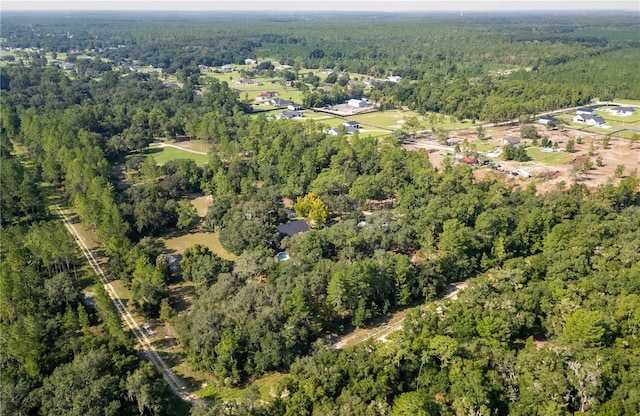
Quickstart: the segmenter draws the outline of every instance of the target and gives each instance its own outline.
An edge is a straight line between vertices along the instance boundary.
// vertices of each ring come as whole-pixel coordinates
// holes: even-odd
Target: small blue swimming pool
[[[277,257],[278,261],[284,261],[289,260],[289,255],[284,252],[281,252],[277,254]]]

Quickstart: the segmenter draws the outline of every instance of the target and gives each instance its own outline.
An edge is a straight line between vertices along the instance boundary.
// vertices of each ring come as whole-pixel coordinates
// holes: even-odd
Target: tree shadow
[[[153,155],[159,153],[160,153],[164,150],[160,147],[154,147],[150,148],[147,148],[140,152],[140,154],[145,155]]]

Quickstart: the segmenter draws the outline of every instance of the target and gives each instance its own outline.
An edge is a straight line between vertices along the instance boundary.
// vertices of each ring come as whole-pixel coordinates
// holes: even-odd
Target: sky
[[[346,1],[324,0],[301,0],[293,1],[271,0],[239,0],[234,1],[224,0],[114,0],[107,1],[75,0],[1,0],[0,9],[4,11],[13,10],[134,10],[227,11],[356,11],[445,11],[449,10],[458,11],[551,10],[577,10],[581,11],[602,10],[627,10],[640,12],[640,0],[593,0],[489,0],[423,0],[408,1],[404,0],[350,0]]]

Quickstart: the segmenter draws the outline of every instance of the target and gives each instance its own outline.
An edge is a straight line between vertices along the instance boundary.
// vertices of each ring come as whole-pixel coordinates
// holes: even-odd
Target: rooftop
[[[305,220],[299,219],[301,220],[295,220],[287,222],[288,223],[281,224],[276,227],[279,233],[283,236],[291,236],[310,230]]]

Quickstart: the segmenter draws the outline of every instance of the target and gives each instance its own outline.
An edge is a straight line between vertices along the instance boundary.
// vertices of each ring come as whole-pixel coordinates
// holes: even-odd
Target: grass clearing
[[[550,165],[561,165],[568,162],[573,157],[571,153],[565,152],[542,152],[540,148],[536,147],[534,148],[528,148],[526,151],[528,156],[534,161]]]
[[[198,166],[202,166],[208,163],[208,156],[205,154],[194,153],[189,151],[173,147],[165,147],[153,146],[142,151],[141,154],[146,155],[152,155],[155,159],[158,165],[163,165],[171,160],[178,159],[191,159],[195,161]]]
[[[399,129],[402,124],[398,122],[406,117],[417,116],[419,115],[414,112],[405,112],[398,110],[390,110],[388,111],[380,111],[356,115],[350,117],[350,118],[363,124],[370,124],[370,125],[388,129]]]
[[[230,387],[221,385],[221,383],[214,381],[208,381],[201,384],[201,388],[194,393],[199,397],[209,399],[220,399],[226,401],[240,401],[250,391],[249,388],[253,386],[257,387],[261,399],[268,400],[274,397],[277,391],[278,385],[287,375],[277,372],[266,375],[251,382],[244,387]]]
[[[229,260],[237,260],[237,256],[227,251],[221,244],[219,240],[219,234],[210,232],[192,232],[190,233],[176,233],[165,236],[161,238],[170,254],[181,254],[187,248],[191,247],[196,244],[200,244],[209,248],[213,252],[222,258]]]
[[[624,130],[616,132],[615,131],[614,135],[625,139],[630,139],[635,135],[640,135],[640,132],[638,131],[627,130]]]
[[[632,105],[636,106],[640,106],[640,100],[622,99],[617,99],[617,98],[613,100],[613,101],[620,104]]]
[[[230,88],[239,91],[241,100],[247,98],[252,101],[255,100],[260,92],[269,91],[273,91],[278,93],[278,97],[284,99],[299,102],[302,100],[302,93],[297,89],[292,87],[280,78],[266,78],[257,76],[247,75],[246,78],[250,78],[262,83],[262,85],[242,85],[234,83],[233,81],[243,77],[239,72],[235,71],[234,72],[224,73],[209,72],[204,77],[214,78],[218,80],[227,82]],[[261,108],[267,107],[262,105]]]
[[[469,144],[475,145],[477,151],[482,152],[488,152],[493,150],[497,147],[493,144],[485,141],[479,140],[472,140],[474,141],[469,141]]]
[[[191,201],[192,205],[196,208],[199,217],[203,218],[206,216],[208,209],[210,205],[210,197],[206,196],[198,196],[200,197],[193,198]]]
[[[174,141],[165,139],[164,141],[169,144],[186,149],[196,151],[196,152],[207,153],[209,147],[207,143],[203,140],[199,139],[194,139],[182,141]]]

